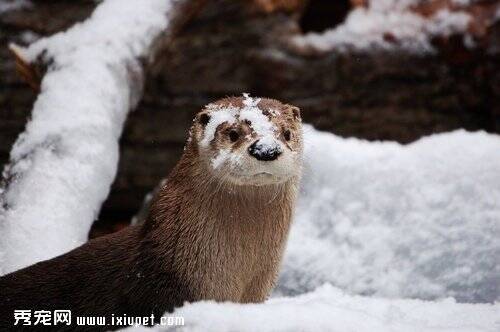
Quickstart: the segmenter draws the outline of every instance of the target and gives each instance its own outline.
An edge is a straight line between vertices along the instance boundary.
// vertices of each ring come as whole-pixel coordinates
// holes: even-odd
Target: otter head
[[[200,160],[219,181],[236,185],[251,185],[258,186],[283,183],[300,175],[302,163],[302,131],[300,113],[298,108],[290,105],[283,104],[278,101],[270,99],[252,98],[246,94],[242,97],[236,97],[226,98],[210,104],[197,114],[191,129],[190,146],[198,151]]]

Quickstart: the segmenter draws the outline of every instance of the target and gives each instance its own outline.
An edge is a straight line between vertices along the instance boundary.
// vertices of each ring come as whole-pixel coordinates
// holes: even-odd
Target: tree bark
[[[475,46],[465,46],[463,35],[433,36],[431,41],[436,53],[417,53],[399,49],[389,49],[312,51],[292,45],[289,39],[302,35],[303,31],[319,31],[341,25],[351,9],[368,6],[369,1],[359,0],[333,2],[270,0],[213,0],[208,4],[173,42],[160,48],[158,60],[149,68],[144,97],[136,110],[128,118],[120,148],[121,155],[118,176],[100,217],[100,221],[117,220],[128,221],[131,214],[138,209],[146,192],[151,190],[178,160],[192,116],[203,105],[220,97],[245,92],[279,99],[301,107],[304,119],[318,128],[344,136],[352,136],[375,140],[395,140],[406,144],[428,134],[462,128],[500,133],[500,72],[499,68],[500,26],[498,19],[490,15],[498,10],[499,1],[472,1],[463,8],[452,8],[450,1],[433,0],[411,8],[417,14],[428,17],[443,9],[462,10],[470,14],[472,18],[467,31]],[[14,77],[12,60],[0,53],[5,62],[0,80],[16,88],[0,94],[0,109],[4,118],[11,122],[0,121],[0,162],[6,161],[6,153],[25,119],[34,95]],[[23,24],[19,22],[11,26],[9,35],[21,34]],[[51,20],[38,20],[38,31],[44,31],[43,25],[52,25]],[[389,32],[384,37],[388,42],[399,43]],[[92,7],[88,2],[81,2],[73,8]],[[37,1],[36,6],[49,6]],[[0,17],[2,24],[6,20],[5,15]]]

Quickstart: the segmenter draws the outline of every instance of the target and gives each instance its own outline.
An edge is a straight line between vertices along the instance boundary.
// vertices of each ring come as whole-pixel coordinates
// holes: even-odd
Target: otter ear
[[[301,115],[300,114],[300,109],[298,107],[292,106],[291,108],[294,119],[300,119]]]
[[[207,114],[207,113],[203,113],[198,116],[198,122],[204,126],[207,125],[210,120],[210,115]]]

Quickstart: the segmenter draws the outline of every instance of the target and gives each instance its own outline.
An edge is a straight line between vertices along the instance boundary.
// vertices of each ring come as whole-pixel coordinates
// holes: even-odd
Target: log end
[[[40,90],[41,76],[36,67],[31,64],[26,58],[23,53],[24,49],[20,46],[11,42],[8,47],[15,59],[16,70],[19,74],[30,87],[37,92]]]

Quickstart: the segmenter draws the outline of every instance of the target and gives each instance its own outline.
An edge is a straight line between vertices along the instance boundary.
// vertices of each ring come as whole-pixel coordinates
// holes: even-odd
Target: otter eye
[[[203,125],[209,124],[208,123],[210,119],[210,116],[208,114],[204,113],[202,114],[201,114],[199,118],[199,122]]]
[[[232,129],[229,133],[229,137],[231,141],[231,142],[235,142],[239,139],[239,135],[237,131],[233,130]]]
[[[290,130],[285,130],[283,133],[284,137],[286,141],[290,141],[291,137],[291,134]]]

